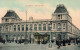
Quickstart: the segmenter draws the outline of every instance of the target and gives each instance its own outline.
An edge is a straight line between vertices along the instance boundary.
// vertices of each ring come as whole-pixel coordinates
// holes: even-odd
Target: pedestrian
[[[63,40],[63,46],[67,46],[65,44],[65,40]]]
[[[61,41],[59,40],[57,41],[58,49],[59,49],[61,45]]]

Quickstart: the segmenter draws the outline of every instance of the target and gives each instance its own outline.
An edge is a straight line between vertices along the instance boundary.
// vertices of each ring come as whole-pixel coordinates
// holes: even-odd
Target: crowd
[[[68,39],[66,40],[56,40],[56,44],[58,47],[59,49],[61,45],[62,46],[66,46],[66,44],[71,45],[71,43],[77,44],[77,46],[79,42],[80,44],[80,40],[76,39],[70,40],[72,39]]]

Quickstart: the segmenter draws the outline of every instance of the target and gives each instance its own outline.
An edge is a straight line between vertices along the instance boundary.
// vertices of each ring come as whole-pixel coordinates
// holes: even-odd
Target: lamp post
[[[76,46],[76,39],[77,35],[75,35],[75,43],[74,43]]]
[[[51,43],[52,37],[52,21],[50,21],[50,25],[51,29],[50,37],[49,48],[52,48],[52,41]]]

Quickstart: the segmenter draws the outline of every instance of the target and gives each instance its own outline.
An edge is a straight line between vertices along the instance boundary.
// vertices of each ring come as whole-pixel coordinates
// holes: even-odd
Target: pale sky
[[[25,13],[27,10],[27,19],[31,16],[35,19],[51,19],[52,16],[51,16],[54,11],[55,10],[57,5],[60,4],[64,4],[67,9],[68,10],[71,17],[72,17],[72,21],[74,25],[76,25],[80,30],[80,0],[0,0],[0,21],[1,23],[1,18],[6,14],[7,10],[14,10],[18,15],[21,19],[25,20],[26,19],[25,16],[26,18],[26,13]]]

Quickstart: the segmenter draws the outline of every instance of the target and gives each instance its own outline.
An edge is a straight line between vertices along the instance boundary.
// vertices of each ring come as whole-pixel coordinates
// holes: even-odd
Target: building
[[[79,37],[80,33],[80,31],[74,24],[73,26],[71,15],[70,17],[69,13],[66,8],[63,4],[59,4],[58,6],[57,4],[56,10],[55,10],[53,14],[52,12],[52,18],[51,19],[47,19],[41,20],[43,19],[38,20],[34,20],[33,17],[30,17],[29,20],[25,21],[24,21],[21,19],[19,17],[15,12],[16,11],[10,10],[9,9],[3,18],[2,16],[2,23],[0,25],[0,34],[3,38],[4,40],[9,41],[7,40],[14,41],[16,40],[17,41],[21,39],[27,39],[31,41],[31,43],[37,43],[38,41],[42,42],[43,40],[48,41],[49,41],[50,37],[51,34],[51,39],[54,40],[54,39],[58,40],[62,40],[65,39],[65,40],[71,37]]]

